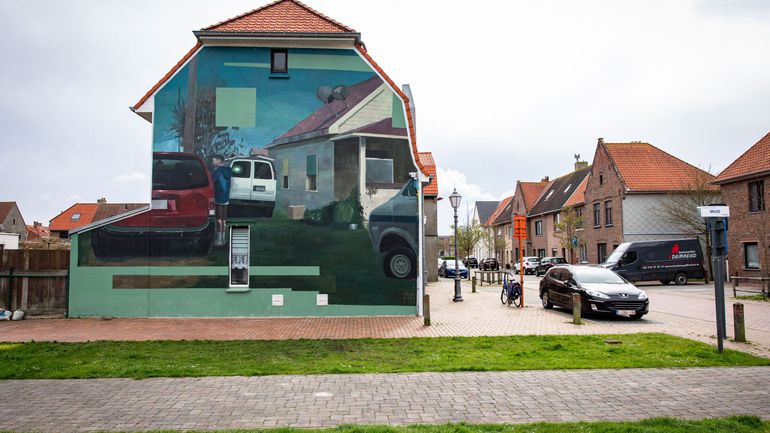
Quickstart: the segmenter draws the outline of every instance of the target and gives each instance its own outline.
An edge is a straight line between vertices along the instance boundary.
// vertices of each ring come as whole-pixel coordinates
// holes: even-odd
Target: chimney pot
[[[97,200],[98,205],[99,204],[106,204],[107,202],[106,198],[104,197],[102,197]]]
[[[543,177],[541,181],[544,182],[548,182],[550,180],[549,177],[550,176],[547,176]]]

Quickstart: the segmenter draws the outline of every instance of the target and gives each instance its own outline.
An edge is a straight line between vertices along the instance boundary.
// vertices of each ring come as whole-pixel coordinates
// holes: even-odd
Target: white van
[[[247,156],[243,157],[236,157],[228,160],[232,173],[230,195],[230,205],[240,205],[250,209],[256,210],[258,215],[271,217],[275,207],[276,193],[276,179],[273,159],[263,156]]]

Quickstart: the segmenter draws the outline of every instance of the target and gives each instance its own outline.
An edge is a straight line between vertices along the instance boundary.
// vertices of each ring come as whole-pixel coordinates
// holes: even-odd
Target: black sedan
[[[495,271],[500,269],[500,265],[498,260],[495,258],[486,258],[481,262],[480,267],[481,270],[495,270]]]
[[[466,257],[463,261],[464,265],[468,268],[477,268],[479,267],[479,263],[477,258],[472,256],[468,256],[470,257]]]
[[[612,271],[603,267],[559,265],[551,268],[540,282],[540,297],[544,308],[549,309],[558,306],[572,309],[572,293],[580,293],[581,303],[581,313],[600,313],[639,319],[649,312],[649,300],[647,294]]]
[[[563,264],[567,264],[566,260],[561,257],[545,257],[540,260],[539,264],[535,268],[535,272],[536,276],[544,275],[548,270],[554,266]]]

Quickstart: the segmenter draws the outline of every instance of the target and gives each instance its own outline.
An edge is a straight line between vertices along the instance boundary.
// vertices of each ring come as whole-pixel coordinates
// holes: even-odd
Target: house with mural
[[[281,0],[193,32],[197,42],[131,109],[152,126],[152,186],[149,209],[136,210],[70,231],[72,246],[69,303],[71,316],[162,317],[410,315],[421,314],[424,264],[421,257],[426,237],[424,219],[431,175],[417,149],[414,119],[408,86],[397,86],[371,57],[357,31],[295,0]],[[147,145],[137,142],[137,153]]]

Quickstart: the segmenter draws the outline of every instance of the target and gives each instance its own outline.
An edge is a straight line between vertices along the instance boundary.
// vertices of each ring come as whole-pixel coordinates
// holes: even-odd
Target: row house
[[[68,239],[70,231],[96,223],[135,210],[148,207],[147,203],[107,203],[106,198],[99,198],[96,203],[76,203],[52,218],[49,223],[49,236],[62,239]]]
[[[551,184],[550,178],[546,177],[539,182],[517,181],[514,197],[513,210],[513,216],[528,216],[544,190]],[[523,250],[525,255],[534,254],[532,236],[528,236]],[[514,253],[514,262],[518,259],[521,246],[516,243]],[[527,233],[532,233],[532,227],[531,220],[527,218]]]
[[[573,196],[582,197],[586,182],[592,168],[579,160],[576,164],[576,170],[570,173],[553,180],[543,191],[537,201],[528,214],[528,222],[532,229],[528,233],[531,244],[530,250],[532,254],[540,257],[551,256],[565,257],[573,261],[568,255],[568,249],[564,248],[559,237],[557,225],[561,222],[562,211],[571,201],[579,205],[579,198],[573,200]]]
[[[477,201],[474,205],[474,211],[472,217],[472,223],[482,227],[486,234],[492,234],[492,229],[485,226],[490,217],[496,210],[500,202],[498,201]],[[477,244],[474,250],[474,256],[480,260],[494,256],[494,248],[482,240],[482,241]]]
[[[720,186],[723,200],[730,208],[729,228],[727,233],[728,241],[728,257],[730,265],[729,274],[737,276],[768,276],[770,254],[767,249],[770,245],[770,218],[767,211],[767,203],[770,196],[766,187],[770,182],[770,133],[768,133],[726,168],[714,179],[713,183]]]
[[[509,196],[500,201],[498,206],[488,220],[485,226],[492,232],[492,238],[494,241],[494,256],[500,263],[501,267],[510,268],[512,262],[513,252],[513,212],[512,214],[514,196]]]
[[[673,199],[675,195],[684,193],[697,177],[713,179],[712,175],[648,143],[639,142],[619,143],[605,143],[601,137],[598,141],[585,192],[584,230],[582,240],[585,245],[587,262],[600,264],[620,244],[626,242],[664,239],[695,238],[698,234],[666,218],[663,211],[665,202]]]

